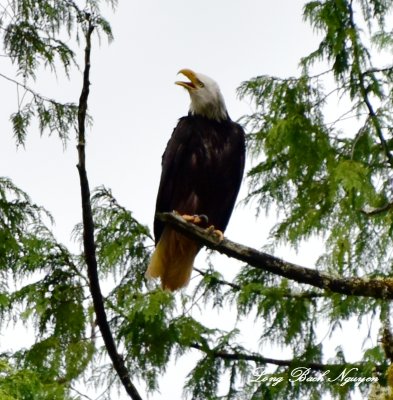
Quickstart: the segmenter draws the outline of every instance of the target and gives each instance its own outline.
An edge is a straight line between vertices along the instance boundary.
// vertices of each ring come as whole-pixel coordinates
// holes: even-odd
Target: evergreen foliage
[[[129,373],[151,393],[159,390],[159,380],[173,360],[189,354],[197,355],[198,359],[183,384],[185,397],[195,399],[319,399],[323,393],[337,399],[347,399],[357,389],[366,397],[372,385],[367,379],[375,378],[381,388],[391,385],[393,354],[389,300],[334,292],[289,280],[250,265],[241,265],[234,281],[228,281],[216,271],[209,260],[205,269],[197,271],[197,281],[193,295],[167,293],[145,280],[144,275],[152,243],[148,228],[134,218],[132,212],[120,205],[108,188],[98,187],[91,197],[99,277],[113,285],[104,300],[110,328]],[[379,278],[382,282],[391,275],[392,256],[393,192],[391,185],[393,162],[392,116],[393,65],[374,65],[374,54],[389,54],[393,44],[393,35],[385,22],[393,5],[392,0],[321,0],[305,3],[304,17],[321,37],[319,48],[301,60],[301,76],[285,78],[259,76],[243,83],[239,89],[240,97],[252,99],[255,111],[242,119],[249,131],[248,148],[254,164],[248,174],[249,192],[247,200],[257,205],[257,212],[280,209],[279,220],[271,232],[272,247],[285,243],[296,247],[313,236],[324,237],[326,246],[316,268],[338,278]],[[7,178],[0,178],[0,331],[16,321],[34,329],[33,343],[12,351],[1,348],[0,361],[0,400],[82,399],[75,386],[84,379],[89,385],[106,389],[101,399],[113,398],[112,386],[119,383],[98,332],[83,254],[74,254],[56,240],[51,230],[52,216]],[[89,24],[112,40],[111,26],[101,14],[99,1],[88,0],[83,10],[73,0],[14,0],[0,3],[0,23],[4,52],[15,65],[17,80],[0,74],[1,79],[11,80],[25,93],[11,119],[17,144],[23,144],[35,117],[42,133],[56,133],[63,142],[77,126],[79,106],[75,103],[60,103],[35,91],[33,87],[39,68],[62,69],[68,74],[75,65],[78,47]],[[349,362],[342,348],[337,348],[335,357],[327,360],[318,330],[322,321],[328,325],[330,335],[340,329],[342,322],[354,318],[361,327],[365,320],[379,322],[381,326],[380,341],[373,347],[365,347],[363,359]],[[255,318],[257,336],[264,354],[271,343],[290,351],[290,359],[275,359],[247,348],[237,327],[227,331],[206,326],[189,312],[197,307],[236,312],[236,321]],[[357,369],[350,376],[364,378],[364,382],[330,382],[319,377],[328,371],[331,379],[352,368]],[[309,381],[295,379],[296,368],[307,368]],[[82,242],[84,231],[82,223],[74,229],[74,237]],[[330,115],[338,102],[341,115]]]

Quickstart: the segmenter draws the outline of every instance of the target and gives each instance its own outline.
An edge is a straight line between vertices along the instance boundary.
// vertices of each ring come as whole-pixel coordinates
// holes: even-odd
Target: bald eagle
[[[242,127],[231,120],[228,114],[223,97],[215,80],[185,68],[178,72],[187,77],[190,81],[178,81],[174,83],[187,89],[191,99],[191,103],[188,115],[180,119],[168,143],[162,158],[162,171],[156,204],[156,213],[176,211],[189,222],[198,223],[201,219],[199,215],[207,215],[208,223],[217,230],[224,232],[231,215],[243,176],[245,156],[245,136]],[[156,247],[146,273],[147,278],[161,278],[162,288],[174,291],[187,285],[191,275],[194,260],[201,246],[155,218],[154,223],[154,230]]]

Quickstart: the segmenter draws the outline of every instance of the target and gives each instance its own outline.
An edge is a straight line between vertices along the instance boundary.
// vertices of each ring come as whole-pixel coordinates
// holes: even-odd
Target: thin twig
[[[70,386],[70,389],[76,393],[77,393],[77,395],[84,398],[89,400],[93,400],[92,398],[82,393],[78,390],[72,386]]]
[[[320,293],[313,291],[295,292],[291,290],[287,290],[286,292],[281,292],[281,296],[284,298],[297,299],[311,299],[325,297],[325,293]],[[210,276],[213,282],[222,285],[231,287],[235,291],[237,292],[242,290],[242,286],[225,280]],[[209,273],[201,270],[195,267],[193,269],[201,275],[204,276],[209,276]],[[264,287],[264,289],[280,289],[273,287]],[[267,292],[265,291],[265,295],[268,296]]]
[[[352,43],[354,50],[354,57],[357,63],[359,69],[358,73],[358,77],[360,88],[360,93],[369,113],[369,115],[387,159],[389,163],[391,168],[393,168],[393,156],[389,149],[387,142],[383,134],[382,128],[376,112],[372,106],[366,86],[364,76],[365,78],[365,74],[360,70],[361,63],[360,56],[358,52],[358,45],[356,41],[356,36],[352,39]],[[348,6],[348,10],[350,19],[349,20],[351,28],[356,32],[357,29],[354,18],[354,14],[352,4],[352,0]],[[367,71],[371,71],[374,69],[370,69]]]
[[[360,210],[364,215],[369,216],[374,216],[388,211],[393,208],[393,203],[389,203],[381,207],[373,209],[369,211],[364,210]]]
[[[299,361],[294,360],[290,359],[276,359],[262,356],[258,354],[230,353],[226,351],[221,350],[221,351],[207,349],[203,346],[197,343],[192,343],[190,347],[201,351],[215,358],[220,358],[226,360],[238,361],[239,360],[250,361],[254,362],[258,364],[271,364],[279,366],[288,367],[293,367],[299,364]],[[315,371],[319,371],[321,372],[334,369],[339,367],[341,368],[344,366],[341,364],[325,364],[313,362],[301,362],[302,367],[309,368]],[[353,367],[362,367],[362,363],[356,364],[351,364],[346,365]]]
[[[0,72],[0,77],[13,83],[18,87],[25,89],[25,91],[31,93],[34,97],[39,99],[45,102],[50,103],[54,105],[69,105],[74,103],[60,103],[52,99],[45,96],[41,95],[33,89],[32,89],[28,86],[27,85],[7,76],[1,73]]]
[[[88,26],[85,32],[85,39],[86,41],[82,91],[80,96],[78,112],[78,163],[77,167],[79,171],[82,203],[84,256],[88,272],[90,291],[92,296],[94,308],[97,320],[107,352],[112,361],[113,366],[128,395],[134,400],[143,400],[131,380],[123,358],[117,351],[116,345],[109,326],[104,304],[104,301],[100,286],[96,253],[96,247],[94,235],[94,223],[92,213],[90,190],[87,176],[85,160],[85,130],[89,89],[91,41],[91,37],[94,29],[90,14],[85,13]]]
[[[226,285],[229,286],[236,291],[240,291],[242,288],[241,286],[228,281],[224,280],[214,277],[211,278],[214,279],[214,282],[222,285]],[[199,269],[195,267],[192,268],[201,275],[204,276],[208,276],[210,275],[206,272]]]

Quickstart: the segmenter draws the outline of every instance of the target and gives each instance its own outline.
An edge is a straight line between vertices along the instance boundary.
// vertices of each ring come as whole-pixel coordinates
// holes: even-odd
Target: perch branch
[[[179,216],[173,213],[157,213],[156,218],[163,222],[170,224],[174,229],[210,248],[228,256],[237,259],[254,267],[295,281],[299,283],[307,284],[325,290],[346,295],[370,297],[378,299],[393,299],[393,279],[384,277],[378,278],[359,277],[351,278],[347,278],[335,277],[326,273],[300,266],[246,246],[233,242],[225,238],[220,243],[216,237],[208,233],[203,229],[186,222]]]

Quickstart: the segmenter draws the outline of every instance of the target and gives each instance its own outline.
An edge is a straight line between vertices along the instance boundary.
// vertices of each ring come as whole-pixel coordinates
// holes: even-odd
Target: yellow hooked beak
[[[195,90],[204,86],[204,85],[197,77],[195,72],[189,69],[181,69],[178,73],[178,74],[182,74],[187,77],[190,81],[189,82],[181,81],[177,81],[174,83],[185,88],[188,90]]]

